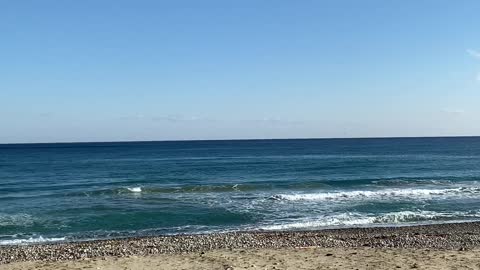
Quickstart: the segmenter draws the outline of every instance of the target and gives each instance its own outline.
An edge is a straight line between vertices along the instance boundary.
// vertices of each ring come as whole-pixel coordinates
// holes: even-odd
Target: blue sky
[[[0,143],[29,142],[264,138],[410,136],[480,135],[480,1],[416,1],[371,1],[272,1],[140,1],[105,0],[63,1],[0,1]]]

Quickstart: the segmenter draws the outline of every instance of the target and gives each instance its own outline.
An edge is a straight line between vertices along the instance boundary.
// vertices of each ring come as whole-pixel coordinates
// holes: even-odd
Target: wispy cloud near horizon
[[[449,108],[445,108],[441,110],[444,113],[453,114],[457,115],[464,114],[465,112],[465,110],[461,109],[453,109]]]
[[[256,123],[261,123],[271,125],[289,125],[287,126],[294,125],[298,125],[304,123],[301,121],[288,119],[284,119],[275,117],[263,117],[265,118],[247,120],[245,121]]]
[[[480,60],[480,51],[475,50],[471,49],[467,49],[467,52],[468,54],[476,59]],[[475,79],[480,82],[480,72],[478,72]]]
[[[156,116],[151,118],[152,120],[157,121],[179,122],[185,122],[202,121],[206,121],[211,119],[209,119],[197,116],[188,116],[176,114],[174,115]]]
[[[478,51],[471,49],[467,49],[467,53],[473,57],[479,59],[480,59],[480,51]]]

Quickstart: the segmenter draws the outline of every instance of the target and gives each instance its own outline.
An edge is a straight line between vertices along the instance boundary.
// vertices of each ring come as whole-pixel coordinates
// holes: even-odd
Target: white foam
[[[387,189],[371,191],[354,191],[332,192],[307,193],[287,194],[283,194],[275,195],[273,198],[290,201],[308,201],[357,200],[375,200],[386,199],[388,200],[403,199],[413,200],[418,199],[427,199],[456,197],[474,196],[480,197],[480,189],[471,187],[467,188],[461,186],[460,188],[438,189]]]
[[[142,188],[140,187],[132,187],[130,188],[126,188],[131,192],[138,193],[142,192]]]
[[[27,227],[32,226],[34,222],[34,218],[31,216],[27,214],[21,214],[23,213],[17,214],[4,214],[0,213],[0,227],[5,226],[20,226]]]
[[[364,217],[354,214],[348,213],[333,216],[329,216],[323,217],[317,219],[303,220],[282,224],[269,225],[260,227],[260,229],[265,230],[281,230],[302,229],[317,228],[335,226],[344,226],[365,225],[372,224],[376,218],[372,217]]]
[[[480,213],[462,212],[453,212],[447,213],[428,211],[400,211],[398,212],[392,212],[377,216],[373,216],[363,215],[359,213],[344,213],[336,215],[318,217],[314,219],[304,219],[282,224],[267,225],[260,227],[260,229],[267,230],[280,230],[303,229],[309,229],[330,227],[337,226],[354,226],[377,225],[387,225],[410,224],[432,221],[445,220],[444,221],[468,218],[480,218]]]
[[[0,240],[0,245],[17,245],[28,244],[39,243],[52,242],[65,241],[66,239],[65,237],[57,238],[44,238],[41,236],[39,237],[33,238],[33,237],[26,239],[20,239],[4,240]]]

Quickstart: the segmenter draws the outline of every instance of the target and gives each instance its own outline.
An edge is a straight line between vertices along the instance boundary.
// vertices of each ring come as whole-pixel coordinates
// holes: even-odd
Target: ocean
[[[194,141],[31,144],[0,144],[0,245],[54,241],[77,241],[120,237],[243,231],[307,230],[348,227],[391,226],[471,221],[480,220],[480,137],[453,137],[449,138],[397,138]]]

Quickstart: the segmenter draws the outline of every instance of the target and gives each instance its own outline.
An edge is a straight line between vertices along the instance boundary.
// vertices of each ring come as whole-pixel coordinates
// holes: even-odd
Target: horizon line
[[[318,140],[353,139],[404,139],[427,138],[473,138],[480,137],[480,135],[446,135],[442,136],[392,136],[350,137],[307,137],[285,138],[255,138],[243,139],[239,138],[235,139],[183,139],[151,140],[129,140],[107,141],[77,141],[55,142],[24,142],[4,143],[0,143],[0,145],[16,145],[39,144],[69,144],[110,143],[130,143],[153,142],[192,142],[225,141],[254,141],[289,140]]]

